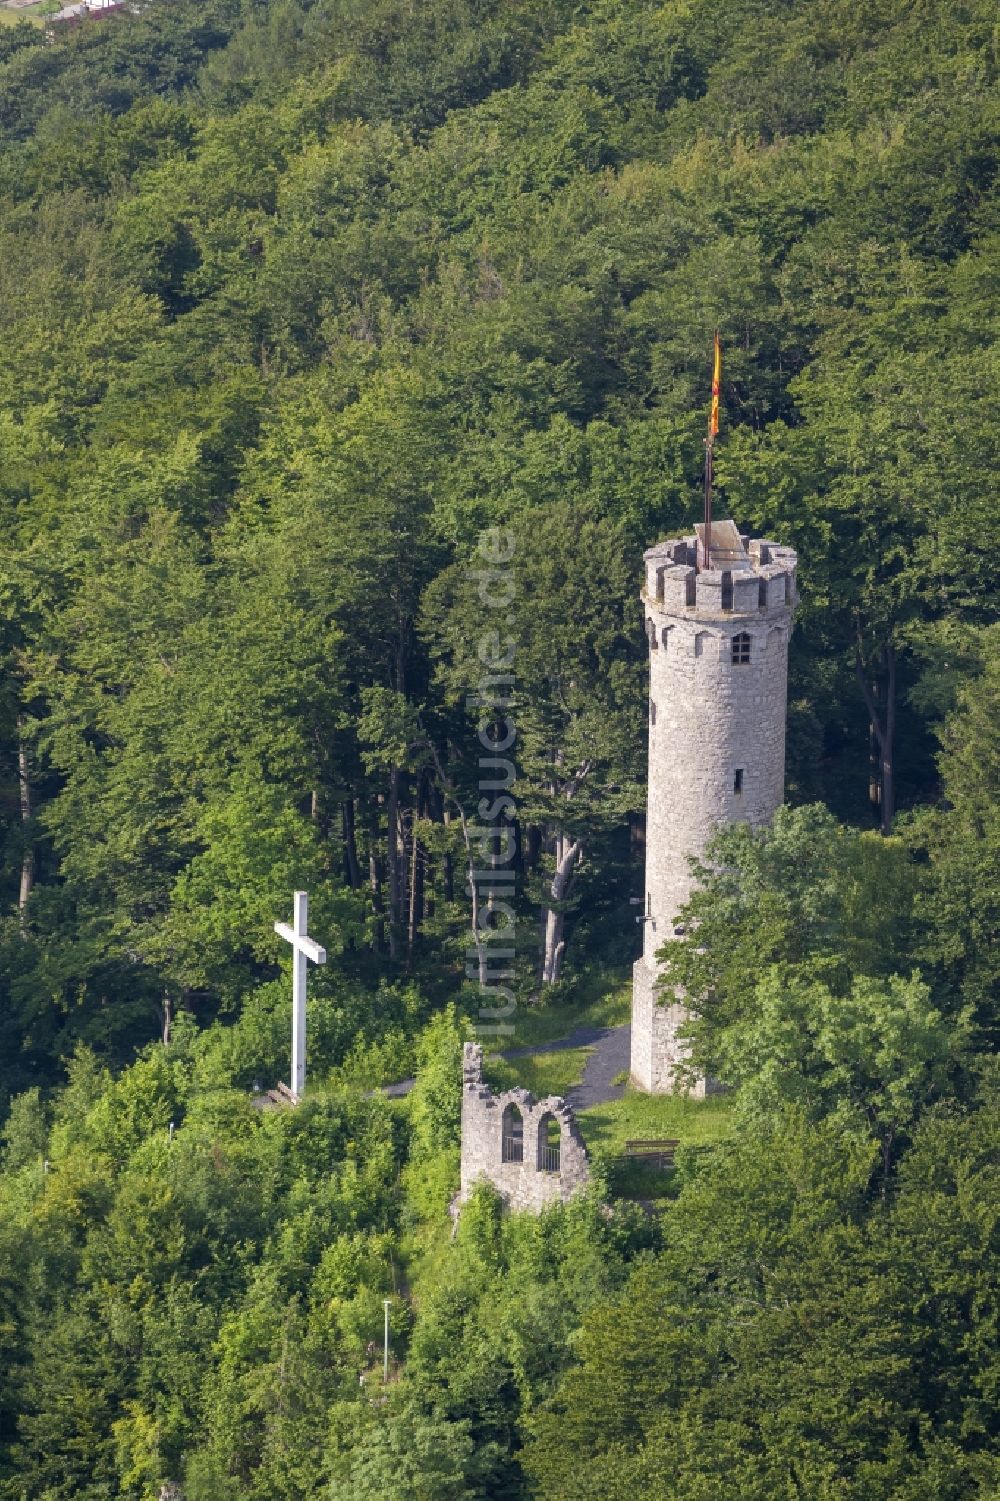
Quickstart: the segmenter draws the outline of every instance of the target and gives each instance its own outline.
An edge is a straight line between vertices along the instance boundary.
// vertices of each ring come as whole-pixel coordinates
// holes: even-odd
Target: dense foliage
[[[998,1470],[996,1083],[998,748],[994,395],[1000,375],[1000,105],[995,8],[981,0],[592,0],[155,0],[52,38],[28,23],[0,27],[0,1117],[0,1496],[43,1498],[291,1498],[835,1497],[903,1501],[994,1494]],[[693,1062],[735,1085],[733,1141],[684,1154],[661,1217],[593,1195],[540,1219],[504,1218],[483,1194],[450,1240],[445,1208],[454,1188],[459,1044],[484,962],[466,877],[483,860],[475,826],[496,816],[516,842],[517,996],[573,998],[582,979],[630,960],[644,779],[644,643],[636,595],[641,550],[697,515],[710,342],[718,325],[726,352],[719,509],[798,548],[804,594],[790,661],[789,808],[769,835],[725,834],[675,963],[694,1003]],[[273,926],[300,885],[331,962],[310,977],[312,1097],[294,1113],[252,1111],[247,1091],[288,1071],[287,987]],[[511,799],[481,802],[478,725],[509,710],[518,728]],[[375,1401],[383,1297],[390,1295],[402,1378]],[[514,673],[501,701],[483,703],[484,632]],[[491,605],[474,578],[503,551],[511,596]],[[365,1091],[417,1069],[418,1087],[403,1105]]]

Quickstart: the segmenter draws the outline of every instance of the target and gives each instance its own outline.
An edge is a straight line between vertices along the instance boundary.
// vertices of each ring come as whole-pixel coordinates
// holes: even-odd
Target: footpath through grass
[[[551,1052],[535,1051],[573,1036],[585,1028],[593,1030],[618,1027],[630,1020],[631,986],[619,973],[593,972],[560,992],[558,1000],[533,1006],[522,1005],[514,1017],[514,1034],[494,1043],[484,1056],[484,1076],[492,1088],[498,1091],[520,1086],[531,1091],[538,1099],[551,1095],[565,1096],[582,1079],[592,1048],[586,1045]],[[499,1054],[514,1051],[520,1056],[505,1059]]]

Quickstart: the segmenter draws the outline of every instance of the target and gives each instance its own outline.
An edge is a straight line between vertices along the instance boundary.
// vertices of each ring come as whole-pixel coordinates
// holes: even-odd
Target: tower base
[[[687,1048],[679,1034],[688,1017],[688,1009],[679,1003],[668,1005],[658,1003],[655,989],[656,973],[642,957],[634,966],[631,1038],[631,1079],[634,1085],[648,1093],[657,1094],[682,1093],[699,1099],[720,1089],[715,1081],[699,1078],[692,1082],[678,1070],[687,1055]]]

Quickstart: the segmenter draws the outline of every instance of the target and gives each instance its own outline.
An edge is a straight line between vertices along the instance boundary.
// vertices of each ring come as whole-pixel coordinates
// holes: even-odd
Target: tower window
[[[742,768],[735,768],[734,775],[733,791],[735,796],[741,796],[743,791],[743,779],[744,773]]]
[[[656,703],[651,699],[649,701],[649,717],[651,726],[656,724]]]
[[[744,631],[733,636],[731,649],[733,665],[747,665],[750,661],[751,639],[750,635]]]

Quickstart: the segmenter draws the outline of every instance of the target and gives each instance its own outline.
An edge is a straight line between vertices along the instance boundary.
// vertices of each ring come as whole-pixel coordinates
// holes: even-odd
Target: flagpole
[[[713,439],[711,434],[705,440],[704,512],[704,531],[705,569],[711,568],[711,513],[713,470]]]
[[[713,342],[712,398],[708,422],[708,430],[705,445],[704,528],[705,568],[711,569],[711,516],[714,450],[714,440],[718,430],[721,393],[721,381],[722,361],[719,331],[716,329]]]

